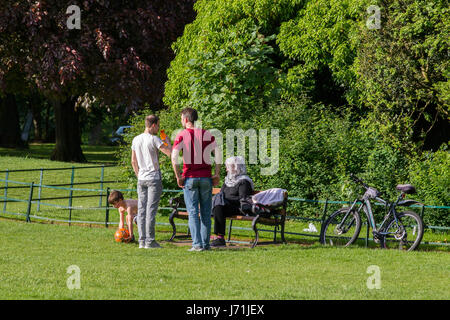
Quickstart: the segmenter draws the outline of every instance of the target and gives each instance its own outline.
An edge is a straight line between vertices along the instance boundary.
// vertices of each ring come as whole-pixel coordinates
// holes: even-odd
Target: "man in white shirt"
[[[138,179],[137,187],[138,193],[138,204],[137,223],[139,234],[139,248],[160,248],[160,246],[155,240],[155,231],[156,215],[158,206],[162,192],[162,179],[159,164],[159,154],[158,150],[170,157],[172,147],[169,139],[167,137],[164,142],[156,135],[159,131],[159,118],[155,115],[146,116],[145,123],[145,131],[141,134],[135,137],[132,142],[132,154],[131,161],[135,174]]]

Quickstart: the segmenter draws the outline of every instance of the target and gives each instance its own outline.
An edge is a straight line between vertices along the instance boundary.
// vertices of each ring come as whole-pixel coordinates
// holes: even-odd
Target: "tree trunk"
[[[28,147],[27,143],[21,140],[21,135],[19,119],[19,115],[16,102],[15,96],[12,94],[7,94],[5,98],[3,99],[0,98],[0,147],[17,148],[24,148]]]
[[[64,102],[57,100],[53,100],[52,104],[53,104],[55,114],[56,130],[56,141],[55,148],[51,156],[51,160],[69,162],[87,162],[81,148],[81,137],[79,125],[79,119],[78,114],[75,109],[75,98],[67,98]]]
[[[38,142],[42,142],[43,141],[43,137],[42,135],[43,133],[42,118],[41,114],[42,106],[40,98],[37,94],[35,94],[30,97],[30,107],[33,115],[34,135],[34,141]]]
[[[55,143],[55,130],[53,121],[51,126],[50,123],[50,114],[52,107],[51,103],[47,102],[45,103],[46,111],[45,109],[44,124],[45,127],[44,132],[44,142],[51,143]]]

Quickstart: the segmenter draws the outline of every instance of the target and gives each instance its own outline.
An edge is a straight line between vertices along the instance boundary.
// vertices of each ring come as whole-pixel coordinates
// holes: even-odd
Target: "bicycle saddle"
[[[403,192],[407,194],[412,194],[416,193],[416,191],[415,187],[409,184],[405,184],[403,185],[398,185],[397,184],[396,189]]]

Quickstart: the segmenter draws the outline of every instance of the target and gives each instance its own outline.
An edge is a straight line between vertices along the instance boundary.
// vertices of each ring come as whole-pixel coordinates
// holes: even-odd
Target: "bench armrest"
[[[184,195],[182,194],[179,195],[170,199],[169,202],[170,206],[175,209],[182,208],[186,207],[184,199]]]

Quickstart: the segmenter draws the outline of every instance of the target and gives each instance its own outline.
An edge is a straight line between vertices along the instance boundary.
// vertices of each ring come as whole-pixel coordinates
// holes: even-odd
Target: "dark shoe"
[[[225,242],[224,238],[218,238],[216,239],[212,241],[211,240],[210,246],[213,247],[226,246],[226,242]]]

